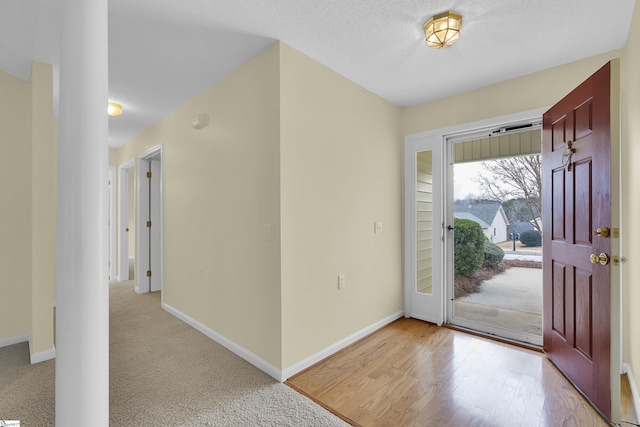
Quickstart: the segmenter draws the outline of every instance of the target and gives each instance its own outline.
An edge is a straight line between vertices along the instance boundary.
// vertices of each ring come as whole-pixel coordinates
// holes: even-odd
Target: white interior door
[[[407,137],[405,141],[405,221],[406,227],[405,250],[405,317],[411,317],[431,322],[440,325],[444,322],[444,289],[442,276],[443,231],[442,214],[442,196],[443,192],[442,169],[442,136],[434,134],[422,134]]]
[[[129,169],[127,168],[121,167],[119,171],[119,230],[119,240],[118,272],[117,277],[119,281],[129,280],[129,193]]]
[[[161,162],[158,160],[150,160],[150,167],[151,175],[149,189],[150,194],[149,203],[150,210],[149,215],[151,226],[149,230],[149,242],[150,266],[149,270],[152,272],[150,279],[150,292],[161,291],[161,221],[160,216],[161,212]]]
[[[149,181],[148,177],[149,169],[149,161],[145,159],[139,159],[137,166],[137,197],[138,199],[136,217],[136,270],[134,275],[135,287],[135,292],[142,293],[150,292],[150,255],[149,251],[150,233],[150,229],[147,225],[149,220],[150,211],[149,192]]]
[[[109,271],[109,280],[112,280],[116,278],[116,261],[117,257],[116,234],[116,198],[115,175],[115,167],[109,167],[108,172],[108,182],[109,204]]]

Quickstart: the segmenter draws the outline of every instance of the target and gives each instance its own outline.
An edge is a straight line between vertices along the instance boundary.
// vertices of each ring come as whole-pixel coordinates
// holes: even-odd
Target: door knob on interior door
[[[609,262],[609,258],[607,254],[603,253],[599,254],[601,255],[591,254],[590,256],[590,260],[592,264],[596,264],[599,263],[602,265],[607,265]]]

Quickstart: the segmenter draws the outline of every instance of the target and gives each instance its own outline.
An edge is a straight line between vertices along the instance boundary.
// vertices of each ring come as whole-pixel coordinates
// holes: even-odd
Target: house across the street
[[[508,236],[508,232],[509,220],[501,204],[496,202],[481,200],[470,201],[467,200],[463,201],[456,201],[454,204],[454,217],[464,219],[469,219],[479,223],[486,237],[493,243],[500,243],[506,241]]]

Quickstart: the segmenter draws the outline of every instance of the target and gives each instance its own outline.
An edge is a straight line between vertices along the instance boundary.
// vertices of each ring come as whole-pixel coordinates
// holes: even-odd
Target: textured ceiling
[[[635,0],[421,0],[109,0],[110,98],[121,103],[125,111],[123,116],[110,119],[110,146],[118,147],[279,39],[398,106],[410,106],[623,47],[627,37]],[[60,0],[3,0],[0,4],[0,70],[25,80],[29,80],[31,60],[53,64],[56,91],[59,59]],[[426,47],[422,25],[431,15],[451,9],[464,15],[461,39],[452,48],[436,50]]]

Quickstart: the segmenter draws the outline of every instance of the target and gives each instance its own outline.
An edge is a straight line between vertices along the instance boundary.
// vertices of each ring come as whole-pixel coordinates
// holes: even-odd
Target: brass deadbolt
[[[609,229],[606,227],[601,227],[594,231],[594,235],[597,236],[605,238],[609,236]]]

